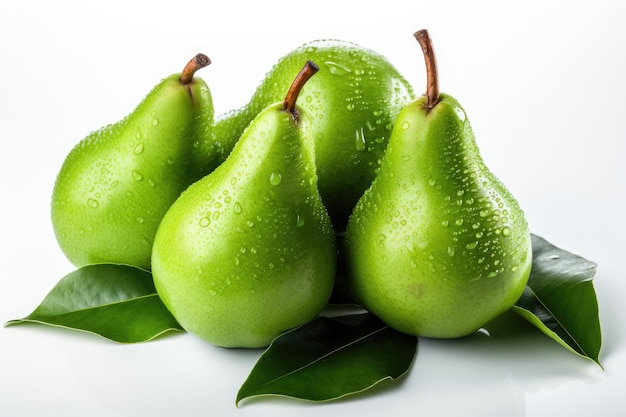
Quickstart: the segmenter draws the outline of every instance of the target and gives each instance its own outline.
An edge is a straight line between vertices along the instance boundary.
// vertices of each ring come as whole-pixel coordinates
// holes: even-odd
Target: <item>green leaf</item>
[[[327,401],[364,391],[385,380],[394,380],[405,374],[411,366],[417,350],[417,338],[400,333],[390,328],[377,318],[369,313],[333,317],[320,317],[275,339],[259,360],[238,392],[236,403],[248,397],[267,395],[283,396],[310,401]]]
[[[600,366],[599,357],[601,345],[601,333],[596,296],[592,281],[597,267],[595,263],[556,247],[540,237],[532,235],[533,261],[530,277],[524,293],[512,309],[529,321],[547,335],[569,350],[581,356],[592,360]]]
[[[58,282],[34,311],[23,319],[8,321],[5,326],[26,323],[37,323],[68,328],[93,333],[116,342],[133,343],[150,340],[168,331],[183,330],[163,304],[157,294],[150,273],[141,269],[122,265],[98,264],[83,267],[67,275]]]

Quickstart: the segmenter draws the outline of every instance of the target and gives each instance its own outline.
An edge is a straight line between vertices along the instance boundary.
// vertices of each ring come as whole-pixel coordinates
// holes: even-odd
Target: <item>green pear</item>
[[[164,217],[156,235],[152,261],[154,282],[158,293],[167,308],[186,330],[215,345],[226,347],[264,347],[282,332],[311,320],[325,307],[332,290],[336,264],[335,238],[330,219],[319,195],[312,146],[301,132],[310,121],[305,111],[294,106],[303,84],[318,68],[309,62],[293,83],[283,103],[272,104],[258,114],[244,132],[229,157],[214,171],[188,188],[175,202]]]
[[[265,107],[280,100],[304,61],[312,60],[320,66],[319,73],[304,86],[299,106],[310,114],[312,120],[304,135],[314,139],[319,190],[337,231],[342,233],[354,205],[373,180],[386,147],[393,123],[402,107],[415,98],[412,88],[393,65],[384,57],[374,51],[352,43],[336,40],[317,40],[301,46],[282,57],[267,74],[246,105],[216,118],[216,135],[226,148],[228,143],[234,144],[251,120]]]
[[[213,140],[213,104],[210,90],[202,79],[194,77],[195,71],[211,63],[207,56],[198,53],[187,65],[181,73],[172,75],[161,81],[130,114],[122,120],[91,133],[72,149],[66,158],[57,176],[52,195],[51,210],[52,223],[59,245],[69,260],[77,267],[97,263],[126,264],[149,269],[153,240],[162,216],[183,190],[219,163],[221,150]]]
[[[453,338],[468,335],[513,306],[523,292],[530,272],[532,257],[530,233],[524,214],[515,198],[484,164],[466,113],[459,103],[449,95],[439,93],[435,59],[428,33],[420,30],[415,36],[422,46],[426,61],[428,84],[427,93],[403,109],[396,122],[378,175],[356,206],[347,226],[346,243],[351,288],[358,302],[393,328],[412,335],[437,338]]]

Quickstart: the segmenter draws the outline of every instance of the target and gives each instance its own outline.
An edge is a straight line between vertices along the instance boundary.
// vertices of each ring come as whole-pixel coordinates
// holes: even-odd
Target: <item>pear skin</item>
[[[129,115],[122,120],[91,133],[68,154],[57,176],[52,195],[51,218],[58,243],[69,260],[77,267],[98,263],[127,264],[149,270],[153,240],[161,218],[183,190],[214,167],[219,161],[219,149],[213,149],[213,160],[207,157],[214,146],[213,135],[213,104],[210,90],[202,79],[193,76],[196,70],[210,63],[206,56],[200,54],[191,60],[182,73],[172,75],[161,81]],[[199,158],[199,147],[205,150]]]
[[[485,165],[478,148],[472,128],[464,110],[452,96],[439,94],[437,85],[429,85],[427,96],[418,99],[404,108],[396,121],[378,176],[357,204],[348,224],[346,241],[350,286],[357,300],[365,307],[395,329],[413,335],[437,338],[453,338],[468,335],[513,306],[524,290],[531,269],[532,253],[529,228],[519,204],[505,187]]]
[[[286,110],[284,103],[276,103],[261,111],[245,131],[226,161],[214,171],[187,189],[167,212],[158,230],[153,253],[153,273],[156,289],[167,308],[186,330],[215,345],[226,347],[264,347],[281,333],[313,319],[325,306],[332,290],[336,264],[335,238],[331,223],[318,191],[313,149],[301,133],[309,120],[306,112],[298,109]]]
[[[313,60],[321,69],[303,88],[298,105],[311,116],[311,121],[304,134],[314,141],[320,193],[337,231],[343,233],[349,215],[358,199],[371,183],[377,171],[391,132],[392,125],[402,107],[415,98],[412,87],[388,60],[376,52],[353,43],[337,40],[317,40],[298,47],[284,56],[273,66],[245,106],[216,117],[216,136],[225,148],[236,142],[244,129],[257,114],[268,105],[280,101],[304,61]]]

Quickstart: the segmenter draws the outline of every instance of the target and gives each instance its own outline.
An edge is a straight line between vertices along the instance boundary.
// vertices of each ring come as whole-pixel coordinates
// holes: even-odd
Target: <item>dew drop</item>
[[[90,198],[88,200],[88,204],[90,207],[95,209],[96,208],[100,205],[99,204],[98,200]]]
[[[406,121],[402,123],[401,127],[404,131],[405,130],[409,129],[410,125],[411,124],[407,121]]]
[[[110,188],[114,188],[118,186],[119,185],[119,181],[115,180],[116,181],[111,182],[110,186],[112,187]]]
[[[132,173],[133,178],[137,181],[139,181],[143,180],[143,175],[139,172],[135,170],[133,170]]]
[[[235,202],[233,209],[236,214],[240,214],[242,211],[242,207],[240,203],[239,202]]]
[[[471,250],[476,248],[478,246],[478,242],[473,242],[468,244],[467,243],[466,248]]]
[[[510,228],[508,227],[504,227],[502,230],[502,235],[505,236],[509,236],[511,232]]]
[[[301,227],[305,224],[305,220],[303,216],[300,216],[299,213],[296,217],[296,225],[297,227]]]
[[[360,152],[364,151],[366,148],[366,141],[363,128],[355,131],[355,149]]]
[[[463,219],[457,219],[455,222],[456,226],[461,226],[463,223],[464,222]]]
[[[139,224],[143,224],[145,220],[144,219],[143,217],[137,217],[136,219]]]
[[[254,221],[250,220],[249,219],[246,223],[246,224],[249,228],[253,228],[254,226]]]
[[[455,250],[453,246],[449,246],[447,250],[449,256],[452,257],[455,255]]]
[[[339,76],[342,76],[346,74],[351,72],[351,70],[347,67],[331,61],[326,61],[324,63],[328,69],[331,74]]]
[[[155,117],[152,121],[152,125],[154,126],[158,126],[159,122],[160,121],[156,118]]]
[[[148,182],[149,185],[154,188],[156,185],[155,181],[151,179],[149,179]]]
[[[487,210],[481,210],[479,213],[480,217],[485,217],[489,215],[489,211]]]
[[[199,224],[202,227],[208,227],[210,224],[210,218],[208,217],[204,217],[200,219]]]
[[[282,177],[280,173],[271,173],[269,180],[270,184],[271,184],[275,186],[280,184],[282,179]]]
[[[139,142],[141,143],[137,144],[134,150],[134,153],[137,155],[141,154],[143,152],[144,148],[144,144],[143,142]]]
[[[461,121],[465,121],[466,119],[466,115],[463,109],[459,107],[455,107],[455,109],[454,109],[457,115]]]

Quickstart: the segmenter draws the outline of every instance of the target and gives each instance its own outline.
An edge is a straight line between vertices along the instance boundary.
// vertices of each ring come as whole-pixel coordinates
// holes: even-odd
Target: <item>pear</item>
[[[402,107],[415,98],[411,85],[385,57],[372,50],[353,43],[339,40],[317,40],[300,46],[281,58],[266,75],[246,105],[216,118],[216,136],[226,149],[229,143],[234,144],[251,120],[265,107],[280,100],[305,60],[312,60],[320,66],[320,72],[303,87],[300,107],[310,114],[312,121],[303,134],[314,139],[319,190],[337,232],[343,232],[349,215],[358,199],[369,186],[375,175],[387,144],[393,122]]]
[[[188,188],[175,202],[164,217],[156,235],[152,261],[154,282],[158,293],[165,305],[185,330],[215,345],[225,347],[264,347],[282,332],[311,320],[325,307],[332,290],[336,264],[335,239],[331,223],[318,191],[313,148],[302,132],[310,121],[307,113],[294,105],[303,84],[318,70],[314,63],[307,63],[293,82],[284,101],[272,104],[258,114],[246,129],[228,158],[214,171]]]
[[[359,303],[397,330],[413,335],[437,338],[454,338],[468,335],[513,306],[523,292],[530,272],[532,256],[529,228],[518,202],[486,166],[481,156],[466,112],[453,97],[439,92],[435,57],[428,32],[424,30],[415,34],[423,49],[427,71],[427,93],[404,108],[396,121],[379,174],[355,207],[348,224],[346,235],[346,256],[348,260],[350,287]]]
[[[189,62],[181,73],[169,76],[156,85],[134,111],[120,121],[91,133],[72,149],[63,163],[53,189],[51,207],[52,224],[60,247],[70,261],[77,267],[97,263],[128,264],[149,270],[153,240],[162,216],[183,190],[218,164],[221,150],[213,140],[213,104],[210,90],[202,79],[194,77],[195,71],[211,63],[207,55],[199,54]]]

